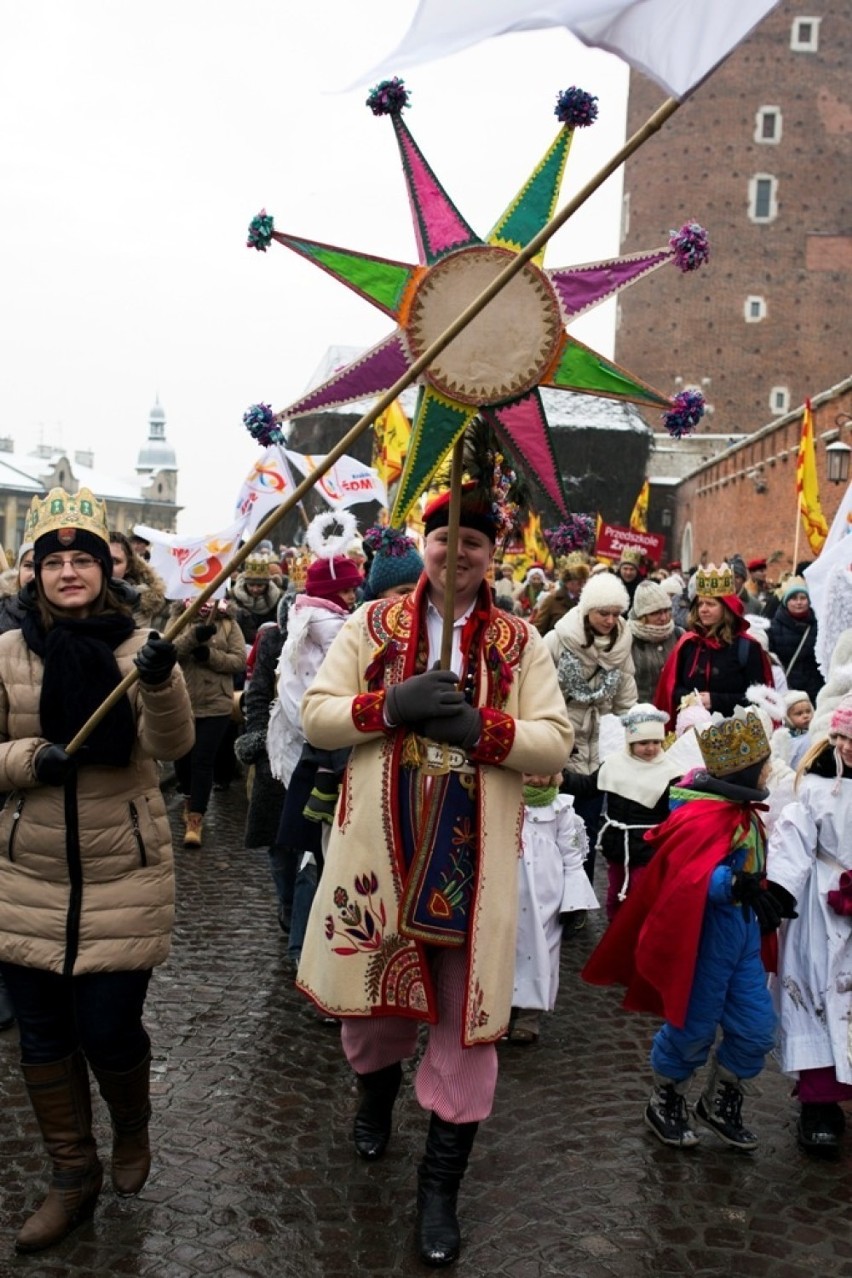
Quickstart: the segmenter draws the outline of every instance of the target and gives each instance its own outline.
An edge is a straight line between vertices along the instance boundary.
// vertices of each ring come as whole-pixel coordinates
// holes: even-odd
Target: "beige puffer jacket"
[[[177,666],[166,683],[151,688],[137,681],[128,693],[136,717],[137,739],[128,768],[80,767],[77,780],[77,806],[80,832],[81,886],[73,887],[67,858],[64,787],[39,785],[33,770],[33,758],[47,742],[41,734],[39,711],[43,665],[17,630],[0,636],[0,790],[9,794],[0,817],[0,960],[60,973],[145,969],[162,962],[168,954],[174,913],[174,878],[170,832],[155,760],[178,758],[192,748],[194,734],[192,714],[182,674]],[[114,651],[122,677],[131,669],[133,657],[147,640],[147,632],[137,631]],[[68,926],[79,910],[79,941],[73,954],[67,940]]]
[[[234,699],[234,676],[245,671],[247,653],[244,636],[233,614],[236,610],[232,608],[228,616],[214,613],[208,620],[216,625],[216,634],[203,641],[209,650],[209,661],[199,663],[191,653],[200,644],[195,634],[196,626],[207,623],[207,618],[198,618],[186,626],[174,640],[190,697],[194,716],[200,718],[231,715]],[[173,611],[173,617],[183,612],[183,605],[178,605]]]

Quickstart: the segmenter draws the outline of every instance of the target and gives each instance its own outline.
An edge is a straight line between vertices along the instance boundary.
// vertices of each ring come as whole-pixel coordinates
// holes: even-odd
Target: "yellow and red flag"
[[[374,424],[374,447],[373,464],[387,488],[399,480],[408,450],[411,431],[411,426],[398,400],[394,400],[388,408],[377,419]]]
[[[629,528],[636,532],[647,532],[647,520],[649,500],[649,481],[646,479],[636,499],[629,521]]]
[[[815,453],[814,426],[810,399],[806,399],[802,422],[802,431],[797,460],[796,479],[798,503],[804,529],[813,554],[818,555],[824,544],[828,534],[828,526],[820,506]]]

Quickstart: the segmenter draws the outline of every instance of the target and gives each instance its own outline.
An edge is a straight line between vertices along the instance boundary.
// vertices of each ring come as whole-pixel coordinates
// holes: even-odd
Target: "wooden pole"
[[[464,446],[464,432],[454,446],[452,458],[450,497],[447,542],[447,558],[445,572],[443,607],[443,619],[440,664],[443,670],[451,670],[452,646],[454,619],[455,593],[458,537],[460,524]]]
[[[266,538],[274,526],[345,453],[363,433],[485,307],[543,247],[592,194],[674,114],[681,104],[677,98],[668,98],[645,123],[583,188],[551,219],[523,250],[513,257],[482,293],[469,304],[461,314],[411,365],[408,369],[344,435],[309,476],[304,478],[289,496],[260,523],[254,532],[184,612],[167,628],[164,638],[171,640],[195,618],[199,609],[245,560],[261,540]],[[66,746],[68,753],[75,753],[93,730],[139,677],[135,667],[123,679]]]

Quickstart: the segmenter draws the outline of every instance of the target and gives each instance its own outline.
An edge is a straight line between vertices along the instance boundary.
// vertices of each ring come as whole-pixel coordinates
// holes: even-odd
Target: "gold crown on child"
[[[714,564],[702,565],[697,568],[695,574],[696,596],[711,597],[719,597],[734,594],[734,578],[732,570],[727,563],[723,562],[718,567]]]
[[[738,707],[732,717],[710,725],[703,730],[694,729],[702,756],[708,772],[714,777],[721,778],[767,759],[770,755],[771,748],[760,718],[756,711],[748,710]]]
[[[87,488],[83,487],[75,494],[70,494],[60,487],[55,487],[43,498],[33,497],[26,523],[24,540],[34,542],[47,533],[68,529],[85,530],[109,544],[109,528],[106,503],[100,500]]]

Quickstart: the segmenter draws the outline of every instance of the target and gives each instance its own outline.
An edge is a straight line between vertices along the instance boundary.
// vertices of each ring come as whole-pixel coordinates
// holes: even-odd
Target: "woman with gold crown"
[[[35,577],[29,585],[22,628],[0,636],[0,789],[9,795],[0,819],[0,968],[19,1024],[23,1076],[53,1169],[45,1202],[25,1221],[16,1241],[17,1251],[32,1252],[51,1246],[93,1213],[103,1175],[93,1135],[89,1072],[93,1073],[113,1119],[112,1182],[115,1193],[127,1197],[140,1191],[151,1167],[148,1138],[150,1041],[141,1019],[151,970],[168,956],[174,909],[172,848],[155,760],[180,757],[192,744],[192,715],[175,648],[155,633],[137,630],[129,608],[111,585],[110,537],[105,505],[84,488],[74,496],[56,487],[44,499],[33,498],[25,537],[34,543]],[[135,664],[140,678],[93,729],[77,753],[65,747]]]
[[[700,566],[694,575],[695,595],[688,614],[688,628],[670,654],[661,672],[654,700],[657,707],[668,714],[671,727],[683,697],[697,691],[704,708],[729,716],[736,707],[747,705],[746,690],[754,684],[774,685],[769,660],[756,639],[749,635],[742,602],[735,593],[733,572],[727,564]]]

